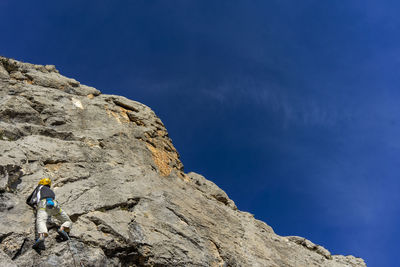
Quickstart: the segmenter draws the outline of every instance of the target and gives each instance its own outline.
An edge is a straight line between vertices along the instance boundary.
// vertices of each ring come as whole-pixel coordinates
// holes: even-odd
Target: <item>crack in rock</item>
[[[23,170],[20,166],[14,165],[9,164],[4,166],[0,165],[0,193],[5,191],[10,192],[14,192],[16,191],[18,186],[21,182],[21,178],[24,174]]]
[[[13,261],[17,259],[23,252],[25,250],[26,252],[26,248],[24,249],[27,239],[28,238],[24,238],[24,239],[20,247],[16,253],[12,258]]]

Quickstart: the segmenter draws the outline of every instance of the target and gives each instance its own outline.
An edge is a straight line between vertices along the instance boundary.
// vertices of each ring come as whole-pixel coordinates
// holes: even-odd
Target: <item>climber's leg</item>
[[[34,249],[45,249],[44,240],[45,242],[45,237],[48,236],[48,232],[46,222],[47,224],[48,214],[45,208],[40,208],[37,210],[36,227],[38,233],[38,237],[36,240],[34,245],[33,246]]]
[[[58,214],[55,215],[56,219],[58,219],[62,224],[59,230],[57,231],[60,236],[65,240],[68,240],[69,238],[68,232],[70,231],[72,224],[72,222],[68,215],[67,215],[65,211],[64,211],[60,208],[58,208],[59,210]]]
[[[45,208],[39,208],[37,211],[37,215],[36,224],[38,235],[43,234],[45,237],[48,236],[48,232],[46,222],[47,224],[48,214]]]

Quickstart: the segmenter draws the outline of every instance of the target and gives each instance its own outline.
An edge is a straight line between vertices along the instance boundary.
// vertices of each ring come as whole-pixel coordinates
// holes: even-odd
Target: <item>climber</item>
[[[51,180],[48,178],[44,178],[39,181],[38,185],[32,193],[28,198],[26,202],[27,204],[36,209],[36,227],[38,234],[38,238],[32,248],[39,249],[44,249],[44,239],[48,236],[48,232],[46,224],[49,216],[53,216],[62,223],[61,227],[57,231],[57,232],[63,240],[69,240],[68,232],[71,230],[72,222],[66,212],[62,210],[59,204],[55,199],[55,193],[50,189],[51,185]]]

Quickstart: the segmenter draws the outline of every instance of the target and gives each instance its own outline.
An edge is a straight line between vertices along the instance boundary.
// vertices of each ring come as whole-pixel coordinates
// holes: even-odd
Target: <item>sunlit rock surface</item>
[[[34,65],[0,57],[0,266],[250,266],[366,266],[361,258],[331,255],[328,250],[300,237],[282,237],[275,234],[270,226],[254,218],[251,214],[239,211],[223,190],[199,174],[183,172],[183,166],[163,124],[150,108],[142,104],[120,96],[104,95],[94,88],[83,85],[73,79],[61,76],[54,66]],[[50,236],[46,240],[46,250],[39,254],[31,248],[35,238],[34,211],[24,202],[43,176],[52,178],[57,199],[74,222],[70,242],[58,242],[55,222],[49,222]]]

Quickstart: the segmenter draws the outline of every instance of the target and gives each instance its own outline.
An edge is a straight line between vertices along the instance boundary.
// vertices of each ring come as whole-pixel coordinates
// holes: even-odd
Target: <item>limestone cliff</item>
[[[101,94],[98,90],[61,75],[53,65],[40,66],[0,57],[0,260],[1,266],[252,266],[365,266],[363,260],[355,257],[331,255],[329,251],[301,237],[284,237],[276,235],[268,225],[254,218],[251,214],[239,211],[225,193],[213,183],[197,173],[184,173],[183,166],[163,124],[150,108],[140,103],[118,96]],[[34,212],[24,201],[37,184],[38,180],[45,176],[51,177],[57,198],[74,223],[71,233],[72,241],[60,242],[56,237],[55,222],[49,222],[50,236],[46,240],[46,250],[39,254],[31,248],[35,237]]]

